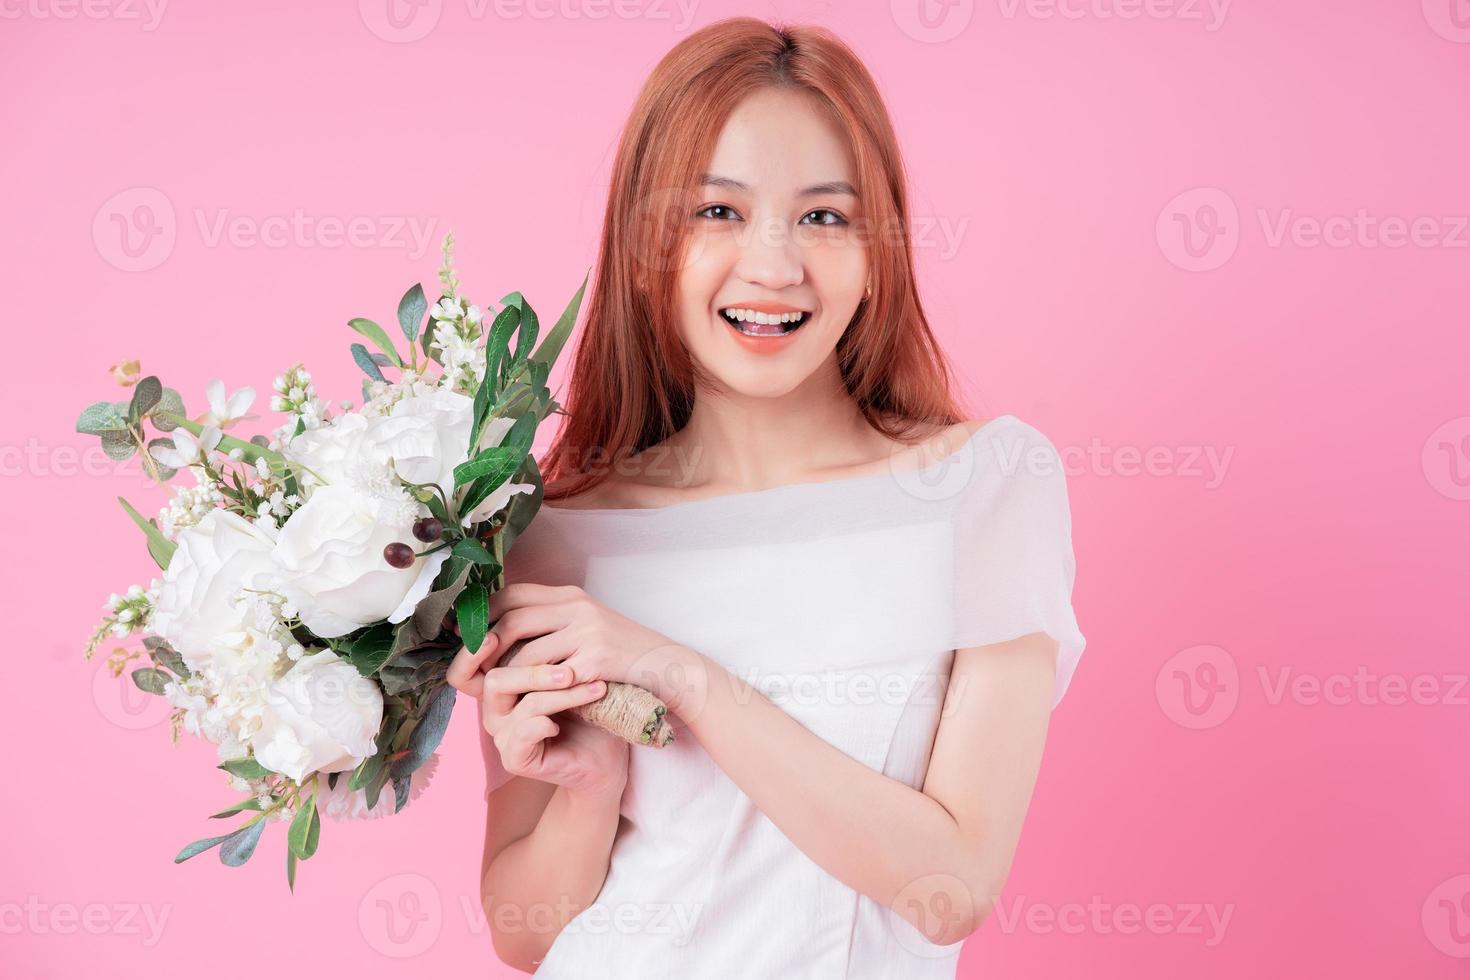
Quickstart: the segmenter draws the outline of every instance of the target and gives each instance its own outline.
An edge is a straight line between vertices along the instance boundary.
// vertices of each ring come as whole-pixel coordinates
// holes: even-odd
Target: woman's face
[[[675,299],[680,333],[692,356],[729,392],[758,397],[776,397],[794,390],[829,359],[863,295],[867,281],[865,249],[857,233],[860,215],[855,168],[841,131],[806,93],[769,87],[752,95],[737,106],[720,135],[701,185],[694,190],[693,226],[678,269]],[[795,329],[775,323],[782,312],[804,314]]]

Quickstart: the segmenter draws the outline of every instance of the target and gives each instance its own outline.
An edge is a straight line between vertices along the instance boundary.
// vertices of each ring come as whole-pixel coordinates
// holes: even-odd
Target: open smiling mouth
[[[743,335],[753,337],[779,337],[792,333],[810,320],[812,314],[806,311],[783,314],[767,314],[736,308],[724,308],[719,311],[720,315],[734,328]]]

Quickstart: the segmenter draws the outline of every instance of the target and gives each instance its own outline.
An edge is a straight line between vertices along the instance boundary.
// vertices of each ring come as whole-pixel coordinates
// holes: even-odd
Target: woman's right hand
[[[445,679],[456,688],[480,700],[482,724],[493,740],[506,772],[562,786],[577,794],[598,799],[620,796],[627,779],[630,743],[587,722],[568,709],[597,700],[606,693],[606,683],[600,680],[570,685],[554,673],[561,669],[555,664],[520,665],[514,656],[505,666],[483,668],[499,659],[498,637],[491,631],[475,654],[462,647],[450,665]]]

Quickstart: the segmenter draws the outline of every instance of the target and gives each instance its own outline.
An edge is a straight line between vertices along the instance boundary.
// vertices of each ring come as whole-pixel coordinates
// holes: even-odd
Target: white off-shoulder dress
[[[506,580],[578,585],[607,606],[723,664],[820,737],[864,764],[917,790],[923,784],[955,651],[1045,631],[1060,643],[1053,705],[1068,687],[1085,644],[1070,603],[1075,567],[1065,475],[1056,450],[1045,435],[1013,415],[985,422],[951,455],[924,467],[733,494],[644,509],[589,510],[544,506],[506,558]],[[680,720],[671,716],[677,739],[664,749],[634,746],[606,880],[596,900],[561,930],[534,976],[551,980],[648,980],[652,978],[779,978],[783,980],[953,980],[961,945],[936,946],[906,920],[828,874],[789,841],[714,762]],[[488,795],[510,778],[482,727]]]

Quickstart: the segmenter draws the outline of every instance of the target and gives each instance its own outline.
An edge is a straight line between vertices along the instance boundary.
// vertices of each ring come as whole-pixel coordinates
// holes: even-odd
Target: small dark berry
[[[416,520],[412,527],[412,533],[420,541],[427,543],[438,541],[442,536],[444,529],[444,525],[438,518],[430,516]]]
[[[402,569],[412,566],[415,558],[415,552],[410,545],[400,542],[395,542],[384,546],[383,555],[386,562],[393,567]]]

